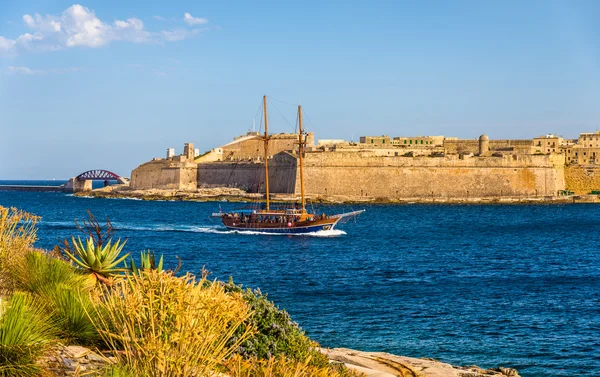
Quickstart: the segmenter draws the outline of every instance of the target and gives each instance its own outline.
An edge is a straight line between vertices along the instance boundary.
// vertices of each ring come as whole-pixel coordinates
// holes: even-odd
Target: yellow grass
[[[32,247],[36,239],[36,223],[41,218],[15,208],[8,208],[0,206],[0,295],[4,294],[12,288],[9,274],[24,258],[26,254]]]
[[[117,280],[113,286],[104,289],[104,296],[91,317],[96,323],[97,328],[104,341],[117,353],[120,363],[132,368],[139,376],[163,377],[214,376],[213,371],[236,350],[240,343],[250,335],[250,329],[228,346],[235,331],[248,317],[250,313],[241,296],[227,294],[220,284],[208,281],[204,278],[198,280],[191,275],[177,277],[169,273],[154,271],[143,271],[139,274],[130,275],[125,279]]]
[[[319,367],[310,365],[310,357],[302,362],[287,359],[283,356],[277,357],[273,357],[267,360],[254,359],[244,360],[240,355],[235,355],[226,362],[224,370],[224,374],[230,377],[355,377],[364,376],[363,374],[354,372],[342,367],[331,366]]]

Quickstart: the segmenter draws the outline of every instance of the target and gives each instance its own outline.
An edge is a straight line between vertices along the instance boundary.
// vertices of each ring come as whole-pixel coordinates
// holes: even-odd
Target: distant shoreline
[[[389,198],[334,196],[310,196],[306,197],[312,203],[333,204],[394,204],[401,205],[420,204],[477,205],[487,205],[491,204],[504,205],[535,204],[547,205],[552,204],[563,204],[600,203],[600,195],[543,196],[531,197],[492,197],[450,198],[439,197],[427,198]],[[134,199],[150,201],[182,201],[205,202],[264,202],[264,194],[248,193],[238,189],[224,188],[213,188],[199,189],[195,192],[174,190],[153,189],[147,190],[132,190],[122,185],[116,185],[90,191],[86,191],[73,194],[75,196],[93,198],[111,198]],[[272,202],[293,202],[299,200],[295,195],[281,194],[272,194],[271,198]]]

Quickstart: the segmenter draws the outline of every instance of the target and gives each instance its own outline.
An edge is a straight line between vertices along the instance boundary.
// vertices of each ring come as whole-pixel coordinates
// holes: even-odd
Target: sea
[[[73,221],[85,219],[88,208],[99,220],[110,219],[116,230],[116,237],[127,241],[125,250],[137,256],[140,251],[149,249],[164,255],[168,267],[176,267],[180,258],[183,271],[198,273],[204,268],[210,271],[212,279],[232,279],[245,287],[258,288],[281,308],[285,308],[310,337],[325,347],[343,347],[367,351],[379,351],[415,357],[433,358],[456,365],[478,365],[486,369],[499,366],[516,368],[522,377],[600,376],[600,206],[592,204],[516,205],[445,205],[423,204],[385,205],[315,205],[314,211],[327,213],[366,209],[365,213],[335,230],[307,235],[286,235],[244,234],[228,231],[210,213],[237,208],[244,203],[212,202],[207,203],[86,198],[62,193],[0,191],[0,205],[17,207],[40,216],[37,247],[51,249],[64,239],[80,234]],[[62,184],[58,181],[17,182],[4,180],[1,184]]]

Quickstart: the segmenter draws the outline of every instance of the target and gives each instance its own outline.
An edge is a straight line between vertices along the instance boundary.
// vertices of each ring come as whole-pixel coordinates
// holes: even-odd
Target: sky
[[[600,0],[547,0],[301,1],[199,1],[183,0],[155,1],[93,0],[82,2],[55,0],[0,0],[0,179],[66,179],[90,169],[106,169],[127,177],[141,163],[164,155],[171,146],[181,153],[185,142],[192,142],[203,153],[251,130],[263,95],[268,95],[271,132],[294,132],[296,103],[305,109],[305,127],[319,138],[357,140],[362,135],[418,136],[435,135],[475,138],[484,132],[493,139],[526,138],[552,133],[575,139],[580,132],[592,132],[600,128]]]

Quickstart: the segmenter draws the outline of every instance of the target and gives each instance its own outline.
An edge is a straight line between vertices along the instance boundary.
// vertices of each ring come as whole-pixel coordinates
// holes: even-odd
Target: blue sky
[[[222,144],[250,129],[263,93],[289,103],[302,103],[308,117],[307,127],[319,138],[355,138],[367,134],[399,136],[440,135],[474,138],[484,132],[492,138],[528,138],[549,132],[571,137],[600,128],[600,2],[592,0],[538,1],[308,1],[298,2],[176,1],[16,1],[0,0],[0,179],[68,178],[89,169],[104,168],[128,176],[133,168],[173,147],[180,153],[184,142],[193,142],[202,152]],[[285,132],[293,130],[274,108],[270,110],[272,131]],[[292,124],[295,118],[293,106],[273,102]]]

